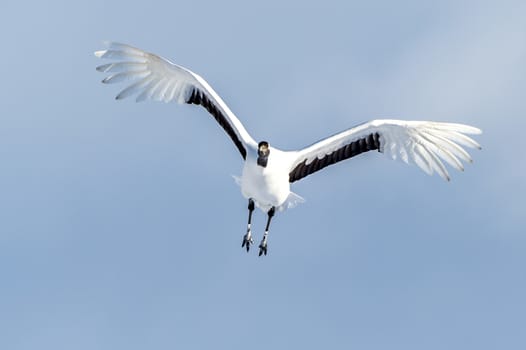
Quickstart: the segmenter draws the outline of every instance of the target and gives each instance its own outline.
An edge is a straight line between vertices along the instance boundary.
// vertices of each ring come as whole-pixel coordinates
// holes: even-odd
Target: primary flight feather
[[[259,247],[259,255],[267,254],[268,228],[276,210],[283,210],[301,202],[302,198],[290,191],[290,184],[331,165],[365,152],[374,150],[405,162],[415,164],[428,174],[437,173],[448,182],[451,178],[443,162],[458,170],[464,171],[463,162],[473,162],[464,147],[480,149],[480,145],[467,135],[481,133],[480,129],[463,124],[423,121],[373,120],[329,137],[298,151],[283,151],[270,145],[266,141],[256,142],[221,98],[204,79],[195,73],[164,58],[125,44],[106,42],[107,49],[95,52],[96,57],[115,60],[97,67],[98,71],[110,74],[101,81],[106,84],[117,83],[127,83],[126,87],[115,97],[119,100],[131,96],[136,96],[136,101],[151,100],[201,105],[210,113],[232,140],[244,160],[242,176],[237,179],[244,197],[248,199],[249,217],[247,231],[243,238],[242,246],[248,250],[253,242],[251,231],[251,216],[256,206],[267,213],[268,217],[264,235]]]

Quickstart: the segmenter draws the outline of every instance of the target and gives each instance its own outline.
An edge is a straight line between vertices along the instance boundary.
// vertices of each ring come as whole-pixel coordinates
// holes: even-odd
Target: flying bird
[[[241,244],[248,252],[253,242],[251,227],[252,212],[258,207],[267,214],[266,226],[259,248],[259,255],[267,254],[269,226],[275,213],[301,203],[304,199],[290,191],[291,184],[326,167],[368,151],[376,151],[408,163],[413,163],[430,175],[435,172],[448,182],[450,178],[443,160],[455,169],[463,171],[463,162],[472,162],[472,158],[461,146],[481,149],[480,145],[465,134],[481,134],[481,129],[463,124],[425,121],[381,120],[372,120],[316,142],[300,150],[286,151],[274,147],[264,140],[257,142],[252,138],[240,121],[221,98],[203,78],[195,73],[162,57],[125,44],[108,42],[105,50],[95,52],[96,57],[113,60],[113,62],[98,66],[97,71],[110,74],[101,81],[106,84],[126,82],[126,87],[116,96],[117,100],[136,95],[136,101],[151,100],[200,105],[208,111],[231,139],[244,161],[242,176],[236,179],[241,188],[242,195],[248,200],[248,225]]]

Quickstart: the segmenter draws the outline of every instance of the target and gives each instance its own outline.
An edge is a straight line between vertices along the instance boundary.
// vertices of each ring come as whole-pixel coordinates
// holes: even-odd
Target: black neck
[[[265,168],[267,165],[268,160],[268,156],[258,156],[257,160],[257,164],[260,166],[261,166]]]

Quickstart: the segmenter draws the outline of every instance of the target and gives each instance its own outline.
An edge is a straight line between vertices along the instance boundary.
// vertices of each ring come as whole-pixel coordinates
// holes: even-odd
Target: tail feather
[[[305,202],[305,199],[298,195],[292,192],[290,192],[289,196],[283,204],[277,208],[279,211],[283,211],[287,209],[291,209],[297,206],[297,205]]]

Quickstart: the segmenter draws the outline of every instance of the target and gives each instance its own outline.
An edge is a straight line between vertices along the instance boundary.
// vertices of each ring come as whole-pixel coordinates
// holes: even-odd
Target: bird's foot
[[[242,248],[246,246],[247,253],[249,251],[251,243],[252,245],[253,243],[253,241],[250,228],[248,228],[247,231],[248,232],[244,235],[242,244]]]
[[[267,240],[268,232],[265,232],[265,233],[261,242],[259,246],[259,256],[263,255],[263,253],[266,257],[267,253]]]

